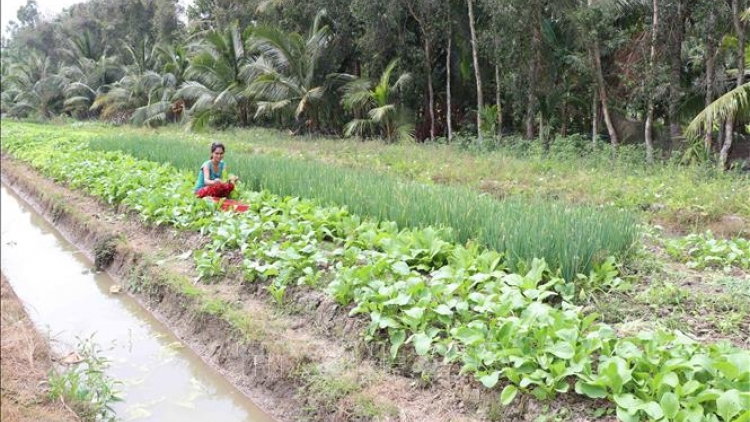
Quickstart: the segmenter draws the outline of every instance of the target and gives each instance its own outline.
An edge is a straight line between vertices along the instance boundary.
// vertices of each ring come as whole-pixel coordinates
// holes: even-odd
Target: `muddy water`
[[[93,336],[93,340],[102,350],[101,355],[112,361],[107,373],[124,384],[117,386],[124,401],[113,405],[121,420],[176,421],[266,421],[272,420],[178,339],[162,324],[126,294],[110,294],[110,288],[115,282],[105,274],[93,272],[92,263],[31,208],[3,185],[0,193],[1,213],[1,233],[0,264],[3,272],[18,296],[24,303],[31,318],[42,331],[49,330],[54,348],[63,353],[74,350],[79,341]]]

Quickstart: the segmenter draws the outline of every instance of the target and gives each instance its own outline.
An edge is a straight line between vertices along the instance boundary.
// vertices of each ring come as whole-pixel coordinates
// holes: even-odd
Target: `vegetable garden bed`
[[[217,205],[191,197],[192,173],[181,172],[168,165],[142,161],[118,152],[95,152],[88,150],[84,139],[72,140],[48,130],[4,130],[2,148],[16,159],[26,161],[46,175],[111,203],[135,210],[147,224],[168,225],[205,234],[212,241],[194,254],[196,269],[206,283],[229,270],[241,272],[247,283],[260,283],[277,302],[283,302],[288,287],[301,285],[324,292],[368,323],[364,337],[387,347],[392,360],[404,352],[460,365],[462,373],[473,374],[487,389],[498,389],[502,405],[509,404],[521,390],[543,400],[573,390],[580,396],[611,401],[620,420],[664,419],[669,420],[748,420],[750,416],[750,353],[726,343],[702,344],[671,330],[646,331],[624,336],[572,303],[579,285],[602,282],[596,272],[577,278],[577,284],[555,274],[543,260],[528,260],[526,265],[508,266],[507,255],[474,243],[458,244],[440,228],[400,229],[396,223],[363,219],[343,208],[324,207],[293,197],[280,197],[267,192],[243,192],[240,199],[251,206],[245,214],[216,213]],[[226,268],[227,257],[241,257],[240,268]]]

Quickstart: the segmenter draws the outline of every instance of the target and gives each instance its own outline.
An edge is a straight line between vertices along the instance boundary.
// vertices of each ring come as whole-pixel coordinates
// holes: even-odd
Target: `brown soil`
[[[361,341],[362,328],[366,321],[348,316],[348,312],[318,292],[299,288],[289,289],[283,306],[272,304],[263,290],[232,275],[211,285],[196,284],[191,260],[181,260],[176,257],[201,245],[204,240],[197,235],[181,233],[169,228],[144,228],[135,217],[45,179],[29,168],[2,157],[3,179],[28,199],[78,246],[93,257],[93,248],[115,237],[114,259],[107,271],[129,287],[129,291],[211,365],[215,367],[257,404],[279,420],[315,420],[338,421],[361,420],[446,421],[497,420],[533,421],[541,415],[560,416],[561,420],[584,421],[597,419],[590,414],[597,407],[611,407],[605,403],[593,403],[572,394],[564,395],[551,402],[539,402],[528,396],[518,397],[510,407],[503,408],[498,405],[499,386],[492,390],[486,389],[470,377],[459,375],[457,368],[412,358],[393,366],[380,358],[382,351],[379,347]]]
[[[50,400],[45,387],[48,373],[52,367],[52,356],[48,340],[38,332],[28,317],[22,304],[7,281],[4,275],[0,274],[1,283],[0,290],[1,329],[0,354],[1,391],[0,396],[0,420],[10,422],[22,421],[37,422],[43,421],[56,422],[81,420],[65,403]]]

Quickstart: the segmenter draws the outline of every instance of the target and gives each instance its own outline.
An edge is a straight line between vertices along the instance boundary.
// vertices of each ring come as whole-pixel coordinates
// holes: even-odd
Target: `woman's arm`
[[[204,182],[207,186],[216,184],[221,183],[221,180],[217,178],[218,179],[210,179],[210,171],[208,165],[204,165],[202,169],[204,177]]]

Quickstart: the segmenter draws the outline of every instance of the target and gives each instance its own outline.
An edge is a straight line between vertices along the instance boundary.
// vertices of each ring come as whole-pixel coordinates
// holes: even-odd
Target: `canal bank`
[[[0,338],[0,369],[2,390],[0,394],[0,407],[3,421],[29,422],[34,421],[66,422],[78,420],[77,403],[67,403],[50,397],[47,382],[49,373],[52,369],[54,356],[49,346],[48,339],[37,329],[29,318],[23,305],[6,280],[4,275],[0,274]]]
[[[0,195],[2,206],[2,270],[16,294],[24,304],[36,326],[49,332],[58,355],[64,355],[81,348],[97,353],[91,359],[107,359],[106,376],[118,382],[112,387],[123,400],[111,403],[114,412],[124,420],[201,421],[215,419],[234,421],[264,422],[273,420],[208,365],[130,295],[120,293],[120,286],[105,272],[95,271],[93,262],[65,239],[55,227],[41,217],[24,201],[3,186]]]

